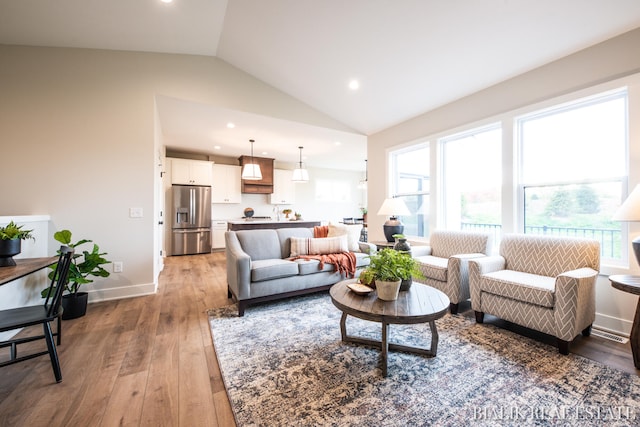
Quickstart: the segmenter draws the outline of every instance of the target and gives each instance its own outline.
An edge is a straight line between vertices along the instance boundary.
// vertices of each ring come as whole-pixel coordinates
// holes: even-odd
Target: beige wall
[[[375,215],[387,193],[387,152],[390,148],[418,141],[473,123],[481,122],[489,118],[499,120],[501,114],[608,82],[640,72],[640,28],[489,88],[370,136],[368,140],[369,186],[368,204],[370,209],[369,222],[369,237],[375,240],[383,240],[382,225],[385,218]],[[597,291],[598,301],[597,308],[598,316],[596,323],[605,328],[628,333],[634,314],[636,298],[611,289],[605,275],[598,280]],[[640,105],[629,105],[630,117],[630,188],[640,181],[640,124]],[[630,272],[624,269],[603,267],[603,273],[609,274]],[[515,220],[504,225],[507,232],[518,231]],[[437,198],[437,177],[433,177],[431,191],[432,197]],[[431,210],[432,227],[437,224],[438,218]],[[638,272],[633,258],[631,264],[632,272]],[[632,226],[631,233],[640,233],[640,228]],[[637,94],[640,88],[636,85],[629,90]],[[516,201],[508,199],[504,200],[513,207]],[[434,157],[432,163],[432,171],[436,161]],[[449,85],[456,82],[442,82]]]
[[[112,261],[124,261],[124,272],[96,281],[95,286],[90,286],[92,301],[151,292],[155,289],[154,256],[160,245],[156,224],[158,160],[163,151],[156,122],[154,96],[160,94],[320,126],[349,131],[347,127],[219,60],[212,57],[74,49],[25,47],[0,45],[0,143],[2,195],[0,215],[48,214],[51,218],[51,232],[66,228],[72,230],[74,238],[90,238],[100,245]],[[144,218],[129,219],[129,207],[143,207]],[[48,247],[56,248],[55,242],[51,241]]]

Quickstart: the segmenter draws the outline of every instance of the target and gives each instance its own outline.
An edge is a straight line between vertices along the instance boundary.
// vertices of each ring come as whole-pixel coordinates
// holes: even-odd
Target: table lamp
[[[640,221],[640,184],[637,185],[624,202],[615,213],[612,219],[619,221]],[[640,266],[640,236],[632,241],[632,246],[638,263]]]
[[[404,230],[404,226],[398,218],[399,215],[410,215],[411,213],[402,199],[396,198],[386,198],[378,212],[378,215],[390,216],[390,218],[384,223],[383,228],[385,236],[388,242],[394,242],[393,234],[402,234]]]

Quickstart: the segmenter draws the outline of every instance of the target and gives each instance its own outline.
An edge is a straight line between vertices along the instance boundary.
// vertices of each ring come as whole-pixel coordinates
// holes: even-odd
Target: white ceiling
[[[368,135],[547,63],[640,26],[640,1],[636,0],[300,0],[175,0],[170,5],[154,0],[0,0],[0,43],[7,44],[97,48],[216,56],[354,129],[354,134]],[[318,157],[333,144],[326,142],[343,139],[353,161],[338,165],[335,156],[326,158],[340,168],[363,169],[366,156],[365,138],[237,112],[253,130],[257,153],[264,150],[280,157],[279,146],[284,147],[280,161],[296,161],[298,153],[290,150],[291,145],[304,145],[310,166],[327,167]],[[191,150],[211,152],[210,120],[211,107],[166,98],[159,103],[163,132],[168,144]],[[218,154],[234,156],[248,148],[248,134],[244,134]],[[348,90],[347,83],[356,77],[362,85],[358,91]]]

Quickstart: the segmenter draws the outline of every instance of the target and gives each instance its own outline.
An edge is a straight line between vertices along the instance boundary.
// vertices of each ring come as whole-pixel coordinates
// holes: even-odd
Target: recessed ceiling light
[[[215,150],[219,150],[222,148],[218,145],[217,145],[215,146],[214,147]]]
[[[341,145],[341,142],[339,141],[336,141],[335,140],[334,145],[338,146]]]
[[[264,151],[260,154],[265,155],[269,154],[267,153],[269,152]]]
[[[172,3],[173,0],[161,0],[161,2],[166,3]]]
[[[235,128],[235,124],[231,122],[230,122],[226,124],[227,128],[231,128],[229,129]]]
[[[360,85],[358,81],[354,79],[349,82],[349,89],[354,90],[360,89],[359,88]]]

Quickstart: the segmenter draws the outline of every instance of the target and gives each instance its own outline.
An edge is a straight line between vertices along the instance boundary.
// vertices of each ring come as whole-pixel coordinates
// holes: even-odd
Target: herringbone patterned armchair
[[[414,258],[418,261],[418,265],[425,278],[420,281],[443,292],[450,298],[450,312],[455,315],[458,311],[459,303],[470,298],[468,275],[468,260],[474,258],[490,255],[492,240],[491,235],[487,233],[435,230],[430,234],[429,247],[414,247]]]
[[[598,241],[573,238],[513,234],[504,236],[500,246],[500,255],[470,260],[469,271],[471,302],[478,323],[482,323],[486,312],[503,319],[556,337],[560,354],[568,354],[570,342],[581,332],[585,336],[589,336],[595,316],[595,284],[600,264],[600,250]]]

